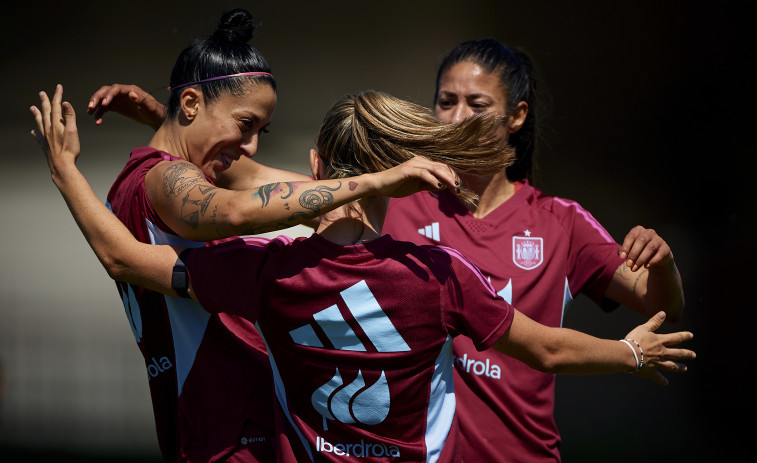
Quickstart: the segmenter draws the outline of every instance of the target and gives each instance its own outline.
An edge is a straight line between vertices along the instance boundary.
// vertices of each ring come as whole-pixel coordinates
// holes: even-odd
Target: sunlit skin
[[[164,124],[155,135],[149,146],[165,151],[190,162],[200,168],[207,177],[214,181],[218,178],[219,174],[230,167],[231,163],[239,159],[243,156],[252,157],[256,154],[261,133],[266,132],[277,103],[276,92],[268,85],[251,85],[243,96],[225,93],[208,105],[201,92],[193,87],[182,91],[180,112],[176,123]]]
[[[464,61],[454,65],[442,74],[439,81],[439,89],[434,109],[437,117],[444,122],[454,123],[476,114],[487,112],[508,116],[493,135],[507,138],[522,127],[529,106],[524,102],[518,102],[512,114],[507,114],[507,91],[496,74],[488,72],[479,65],[469,61]],[[507,179],[504,170],[492,176],[461,175],[466,185],[480,196],[480,200],[476,208],[470,207],[475,217],[482,218],[502,204],[514,194],[514,184]]]

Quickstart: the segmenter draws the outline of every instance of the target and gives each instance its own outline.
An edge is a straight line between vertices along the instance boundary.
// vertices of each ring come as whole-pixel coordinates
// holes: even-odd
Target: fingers
[[[662,361],[657,364],[658,370],[662,370],[675,373],[685,373],[688,369],[686,365],[684,364],[672,361]]]
[[[662,341],[664,345],[676,345],[693,339],[693,333],[684,331],[678,332],[666,334],[662,334]]]
[[[659,311],[646,322],[643,326],[648,329],[648,331],[652,332],[656,330],[661,326],[664,321],[666,317],[666,313],[663,311]]]
[[[459,193],[460,179],[456,172],[449,166],[445,164],[428,160],[427,158],[417,157],[410,161],[424,171],[424,181],[429,184],[435,189],[440,189],[447,188],[456,193]]]
[[[33,115],[37,128],[38,129],[32,130],[32,135],[34,136],[38,143],[42,144],[44,137],[44,128],[41,111],[35,106],[31,106],[30,109]]]
[[[657,383],[663,386],[665,386],[669,385],[669,381],[663,374],[658,371],[654,371],[654,372],[651,379]]]
[[[103,116],[109,109],[108,107],[115,97],[121,93],[121,87],[118,83],[113,85],[103,86],[91,96],[87,109],[88,114],[93,115],[96,125],[101,125],[103,121]]]
[[[52,101],[51,112],[51,124],[63,121],[61,110],[62,94],[62,85],[58,84],[55,89]]]
[[[87,109],[90,114],[97,111],[101,106],[107,106],[109,102],[113,99],[113,95],[118,93],[117,84],[115,85],[103,86],[91,96],[88,105]]]
[[[661,357],[667,361],[677,361],[692,360],[696,359],[696,355],[694,351],[687,349],[675,348],[677,349],[666,349]]]
[[[647,229],[641,226],[636,226],[627,234],[619,250],[619,254],[621,258],[626,259],[626,265],[634,271],[642,267],[647,268],[658,264],[668,257],[672,258],[672,254],[670,248],[664,240],[652,229]]]
[[[62,106],[64,123],[65,123],[65,131],[70,134],[77,133],[76,116],[73,106],[67,101],[65,101],[60,105]]]
[[[50,107],[51,109],[50,101],[46,92],[42,91],[39,95],[40,95],[40,107],[42,123],[42,133],[46,135],[50,130],[51,119],[50,121]]]

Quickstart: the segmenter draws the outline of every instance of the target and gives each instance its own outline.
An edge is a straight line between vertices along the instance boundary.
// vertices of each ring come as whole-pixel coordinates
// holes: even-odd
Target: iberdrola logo
[[[328,429],[327,420],[336,420],[346,424],[376,425],[384,421],[388,415],[391,407],[390,389],[385,372],[381,371],[379,378],[368,385],[360,369],[354,378],[345,378],[337,367],[333,377],[314,391],[311,397],[311,402],[314,408],[324,419],[324,429]],[[399,352],[410,351],[409,347],[378,303],[364,279],[340,293],[350,313],[378,352]],[[335,349],[347,351],[366,351],[365,345],[346,321],[335,304],[313,315],[314,319]],[[311,324],[289,331],[295,343],[305,346],[325,348]]]

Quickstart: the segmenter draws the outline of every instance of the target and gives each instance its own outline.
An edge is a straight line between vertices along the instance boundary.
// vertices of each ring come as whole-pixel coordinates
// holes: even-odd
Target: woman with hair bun
[[[41,110],[33,109],[37,125],[36,136],[47,157],[52,176],[89,243],[112,278],[198,302],[211,313],[239,317],[256,324],[269,349],[276,393],[277,459],[283,463],[314,461],[419,462],[470,462],[460,453],[453,382],[452,339],[465,336],[480,350],[492,348],[550,374],[599,374],[628,371],[665,385],[664,371],[683,372],[686,368],[675,361],[695,358],[691,350],[667,347],[692,339],[692,333],[655,334],[666,315],[661,311],[619,341],[595,338],[572,330],[547,327],[530,320],[497,295],[482,273],[456,250],[437,246],[419,246],[381,234],[389,198],[377,196],[363,198],[323,214],[311,237],[237,238],[199,248],[148,245],[137,240],[99,201],[75,165],[79,150],[73,107],[61,102],[62,91],[58,88],[51,104],[41,93]],[[313,178],[346,181],[354,175],[378,173],[404,162],[443,162],[458,170],[489,176],[513,156],[502,137],[486,137],[502,120],[494,114],[464,120],[456,124],[442,124],[426,109],[375,91],[341,98],[328,112],[309,160]]]
[[[671,322],[680,319],[685,302],[680,277],[669,245],[653,230],[638,226],[629,231],[621,245],[577,202],[544,194],[532,184],[538,128],[538,87],[532,59],[525,53],[489,38],[463,42],[447,52],[438,68],[434,106],[436,117],[450,124],[475,115],[493,112],[504,119],[495,132],[515,149],[515,160],[509,165],[501,165],[497,173],[485,175],[462,173],[463,183],[481,198],[476,205],[465,204],[444,192],[418,194],[391,201],[384,232],[420,245],[439,244],[457,249],[481,269],[499,294],[525,315],[545,325],[560,328],[567,305],[581,292],[607,312],[622,304],[647,317],[663,309]],[[463,453],[466,461],[485,462],[560,462],[560,437],[554,418],[555,376],[529,368],[523,363],[492,349],[480,353],[464,336],[454,340],[455,376]],[[488,365],[483,371],[477,365]]]
[[[148,122],[157,130],[147,146],[132,149],[130,158],[108,193],[108,206],[141,242],[199,247],[210,240],[275,230],[307,222],[324,212],[364,196],[439,188],[443,183],[454,189],[455,176],[444,165],[407,163],[379,174],[362,175],[345,181],[333,180],[316,181],[304,176],[256,165],[253,190],[234,191],[217,187],[215,181],[241,159],[252,158],[271,119],[277,101],[276,82],[264,57],[248,43],[254,32],[254,20],[247,10],[237,9],[223,14],[213,35],[197,39],[181,52],[172,70],[165,117],[154,117]],[[265,345],[251,322],[232,315],[207,313],[195,301],[170,297],[123,282],[116,282],[132,329],[146,363],[159,444],[165,461],[270,461],[273,457],[273,408],[271,374]]]

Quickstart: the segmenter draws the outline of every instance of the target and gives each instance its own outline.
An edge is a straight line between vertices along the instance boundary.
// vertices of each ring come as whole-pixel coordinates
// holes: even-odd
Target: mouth
[[[230,167],[234,159],[231,158],[225,155],[222,155],[221,158],[222,163],[226,169],[227,168]]]

